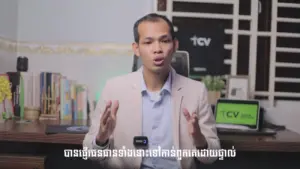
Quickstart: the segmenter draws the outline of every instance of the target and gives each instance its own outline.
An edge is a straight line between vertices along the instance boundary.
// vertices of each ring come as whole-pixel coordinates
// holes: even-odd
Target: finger
[[[110,100],[106,102],[106,104],[105,108],[103,112],[106,112],[109,107],[110,109],[112,102],[111,100]]]
[[[103,119],[103,123],[106,124],[110,118],[111,121],[111,108],[110,108],[108,109],[107,110],[107,114],[106,115]]]
[[[119,107],[119,103],[116,99],[116,102],[115,100],[112,106],[112,109],[111,114],[112,120],[116,120],[116,115]]]
[[[112,117],[110,117],[107,124],[107,131],[112,132],[113,132],[114,128],[116,123],[115,120],[112,119]]]
[[[196,119],[194,120],[198,121],[198,117],[196,113],[194,112],[192,115],[193,119]]]
[[[112,122],[112,118],[110,117],[108,117],[106,123],[107,121],[106,125],[108,128],[111,122]]]
[[[183,111],[183,113],[187,121],[190,121],[191,117],[190,114],[186,108],[184,108]]]
[[[111,101],[108,101],[106,105],[105,110],[103,113],[102,118],[102,123],[104,123],[105,124],[107,120],[110,115],[111,107],[111,103],[112,105]]]
[[[113,132],[114,127],[116,123],[116,122],[111,116],[110,119],[107,125],[108,129],[108,131]]]
[[[196,122],[195,118],[193,117],[192,117],[190,122],[194,125]]]
[[[192,115],[192,123],[194,127],[199,127],[198,121],[198,117],[196,113],[194,112]]]
[[[108,131],[110,126],[111,121],[112,121],[111,117],[108,117],[106,121],[106,123],[104,123],[104,131]]]

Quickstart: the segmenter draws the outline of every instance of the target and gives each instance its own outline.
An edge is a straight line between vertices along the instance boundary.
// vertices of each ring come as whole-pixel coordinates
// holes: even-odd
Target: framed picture
[[[247,76],[229,76],[227,80],[227,88],[226,97],[229,99],[244,100],[248,100],[250,96],[249,95],[249,77]]]

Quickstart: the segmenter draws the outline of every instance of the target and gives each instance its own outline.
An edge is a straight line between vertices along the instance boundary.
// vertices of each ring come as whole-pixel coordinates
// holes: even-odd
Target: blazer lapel
[[[142,104],[141,85],[141,70],[138,70],[138,72],[136,72],[136,74],[133,80],[132,88],[132,92],[129,93],[133,95],[128,96],[128,100],[131,96],[133,105],[132,103],[133,108],[130,116],[132,117],[132,121],[134,121],[134,124],[132,128],[132,132],[133,136],[141,136],[142,134]],[[136,164],[140,166],[142,161],[142,158],[140,157],[136,157]]]
[[[182,109],[183,93],[182,86],[183,86],[180,82],[180,80],[177,75],[174,69],[172,69],[172,95],[171,93],[172,101],[173,111],[172,115],[173,127],[173,131],[174,145],[176,149],[179,149],[179,124],[181,109]]]
[[[133,99],[133,110],[132,114],[133,118],[133,121],[135,121],[135,126],[137,126],[133,129],[137,137],[142,135],[142,99],[141,88],[142,72],[142,68],[140,68],[136,73],[135,78],[134,76],[132,88],[133,89],[132,96],[128,96],[128,98],[132,97]]]
[[[132,121],[135,121],[135,126],[136,126],[133,130],[134,133],[136,133],[136,136],[141,136],[142,134],[142,99],[141,92],[139,88],[139,86],[135,85],[134,84],[133,89],[132,96],[128,96],[128,97],[132,97],[133,101],[132,103],[135,103],[131,106],[133,106],[133,112],[132,110],[131,115],[133,119]]]

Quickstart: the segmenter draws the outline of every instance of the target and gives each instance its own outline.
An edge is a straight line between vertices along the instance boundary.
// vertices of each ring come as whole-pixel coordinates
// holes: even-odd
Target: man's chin
[[[168,70],[168,68],[164,66],[153,66],[151,69],[152,72],[156,73],[160,73],[164,72]]]

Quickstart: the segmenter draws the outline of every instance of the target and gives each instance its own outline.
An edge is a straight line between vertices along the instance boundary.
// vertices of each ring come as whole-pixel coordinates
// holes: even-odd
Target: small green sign
[[[257,121],[257,116],[259,107],[257,106],[259,105],[250,104],[246,104],[228,103],[218,103],[217,106],[216,122],[219,124],[228,124],[247,125],[256,125]]]

